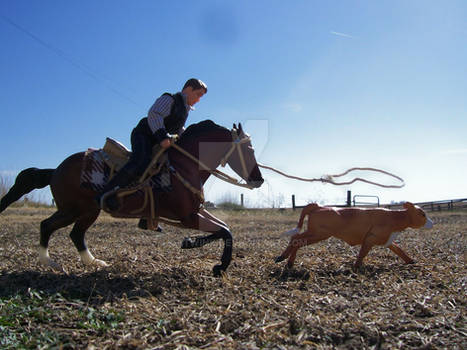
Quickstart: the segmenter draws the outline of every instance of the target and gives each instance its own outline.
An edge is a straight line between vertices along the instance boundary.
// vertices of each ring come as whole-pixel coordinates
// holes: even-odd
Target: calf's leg
[[[364,259],[371,249],[375,244],[377,235],[373,234],[374,233],[369,232],[364,239],[363,244],[362,242],[361,248],[356,261],[353,268],[357,268],[361,266]]]
[[[302,232],[304,233],[294,235],[291,239],[288,246],[280,256],[275,259],[275,263],[280,262],[288,258],[287,266],[290,268],[292,267],[296,258],[296,255],[299,248],[311,244],[316,243],[320,241],[324,240],[330,237],[330,235],[326,233],[313,233],[309,231]]]
[[[403,259],[405,263],[410,264],[414,263],[413,259],[410,258],[399,246],[394,243],[393,243],[387,247],[401,258]]]

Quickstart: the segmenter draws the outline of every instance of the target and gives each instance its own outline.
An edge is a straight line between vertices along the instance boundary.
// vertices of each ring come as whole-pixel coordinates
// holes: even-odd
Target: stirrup
[[[108,197],[116,193],[120,188],[120,186],[116,186],[111,190],[106,192],[100,196],[99,204],[100,208],[104,210],[105,211],[112,211],[111,209],[106,206],[106,202],[105,202]]]

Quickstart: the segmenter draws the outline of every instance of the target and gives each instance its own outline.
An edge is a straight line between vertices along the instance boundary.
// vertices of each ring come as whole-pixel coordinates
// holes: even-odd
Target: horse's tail
[[[296,228],[293,229],[283,233],[282,232],[282,236],[292,236],[300,232],[302,228],[304,221],[306,215],[310,214],[310,213],[320,209],[320,206],[315,203],[311,203],[313,204],[309,204],[305,207],[302,210],[299,221]]]
[[[10,189],[6,195],[1,199],[0,204],[0,213],[4,211],[8,206],[19,199],[24,195],[30,192],[35,189],[39,189],[50,185],[51,180],[53,173],[56,169],[47,169],[29,168],[22,171],[18,174],[16,178],[15,183]]]

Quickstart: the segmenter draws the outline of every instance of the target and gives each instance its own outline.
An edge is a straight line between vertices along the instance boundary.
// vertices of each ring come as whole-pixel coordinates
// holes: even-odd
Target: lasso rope
[[[405,182],[402,178],[398,176],[383,170],[374,168],[366,168],[356,167],[349,169],[342,174],[332,175],[325,175],[320,178],[305,178],[289,175],[275,168],[258,163],[259,167],[271,170],[277,173],[286,177],[302,181],[311,182],[318,182],[329,183],[335,185],[348,185],[353,183],[359,181],[378,186],[386,188],[401,188],[405,186]],[[372,181],[357,177],[349,181],[343,182],[337,182],[333,179],[344,176],[351,172],[356,170],[365,171],[370,171],[382,173],[386,175],[390,176],[396,179],[402,183],[399,185],[386,185]]]

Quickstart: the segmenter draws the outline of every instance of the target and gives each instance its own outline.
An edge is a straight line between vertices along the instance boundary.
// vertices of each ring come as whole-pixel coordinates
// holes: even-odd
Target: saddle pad
[[[104,160],[102,154],[102,150],[88,149],[85,154],[83,161],[82,171],[80,179],[80,184],[82,187],[90,189],[94,191],[99,192],[103,189],[104,185],[108,182],[110,173],[110,169]]]
[[[110,168],[105,160],[106,154],[102,149],[98,150],[94,149],[88,149],[84,156],[81,176],[80,179],[80,184],[82,187],[90,189],[97,192],[100,192],[109,180],[110,172]],[[172,191],[170,172],[167,166],[164,166],[159,173],[152,177],[150,181],[151,186],[155,192],[168,192]]]

